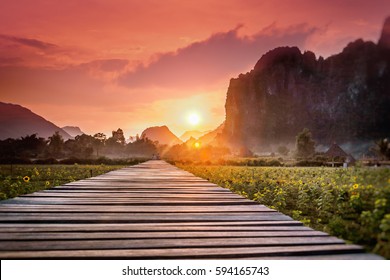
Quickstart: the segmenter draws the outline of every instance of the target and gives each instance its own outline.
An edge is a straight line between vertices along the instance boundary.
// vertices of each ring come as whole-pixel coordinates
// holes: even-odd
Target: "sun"
[[[201,120],[200,116],[196,113],[192,113],[188,116],[188,120],[191,125],[197,125],[199,124]]]

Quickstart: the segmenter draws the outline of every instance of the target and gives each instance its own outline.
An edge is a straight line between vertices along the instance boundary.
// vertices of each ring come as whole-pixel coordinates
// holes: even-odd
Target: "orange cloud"
[[[142,65],[120,77],[120,84],[133,88],[156,86],[160,87],[183,88],[190,88],[192,89],[203,88],[222,80],[227,81],[230,77],[235,76],[244,71],[248,71],[261,56],[265,52],[278,46],[289,45],[303,47],[306,41],[317,29],[304,24],[292,26],[285,29],[272,26],[261,31],[252,36],[239,36],[238,32],[241,26],[227,32],[223,32],[217,33],[205,40],[193,43],[176,51],[158,55],[153,62],[146,66]]]

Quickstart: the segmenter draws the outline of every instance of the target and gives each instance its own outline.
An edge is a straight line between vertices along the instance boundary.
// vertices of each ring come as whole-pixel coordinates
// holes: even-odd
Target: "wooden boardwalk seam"
[[[346,244],[343,240],[309,228],[281,213],[246,199],[225,189],[162,161],[153,160],[95,177],[70,183],[47,190],[41,191],[0,202],[0,259],[70,258],[83,259],[197,259],[202,258],[211,259],[238,258],[249,259],[383,259],[379,256],[367,253],[358,245]]]

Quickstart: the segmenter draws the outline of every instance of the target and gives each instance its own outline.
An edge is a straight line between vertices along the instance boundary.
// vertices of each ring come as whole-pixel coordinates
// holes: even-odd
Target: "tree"
[[[286,146],[279,146],[278,148],[278,152],[280,155],[287,156],[290,151]]]
[[[51,154],[56,157],[60,157],[62,155],[62,151],[64,146],[64,142],[63,138],[59,133],[57,130],[53,135],[48,138],[49,140],[49,145],[48,147]]]
[[[122,145],[125,145],[125,140],[124,133],[122,129],[118,128],[117,131],[112,131],[112,138],[115,139],[116,142]]]
[[[133,142],[127,144],[126,148],[128,156],[139,156],[150,157],[158,152],[157,149],[157,143],[145,137],[137,140]]]
[[[75,139],[70,139],[65,142],[65,150],[72,156],[80,158],[90,158],[94,150],[93,148],[95,140],[95,138],[90,135],[84,134],[80,135],[76,135]]]
[[[379,140],[375,143],[376,145],[374,149],[375,152],[383,159],[390,159],[390,142],[386,137],[385,139],[381,139]]]
[[[81,153],[81,154],[84,158],[88,158],[92,155],[93,151],[93,144],[94,146],[95,139],[93,136],[85,134],[83,134],[75,137],[76,144]]]
[[[315,143],[313,139],[312,140],[312,135],[310,131],[306,128],[304,128],[302,132],[299,133],[296,137],[296,149],[297,153],[296,154],[297,158],[302,158],[306,159],[314,155],[315,151]]]
[[[28,135],[24,137],[21,137],[21,140],[16,140],[19,144],[19,149],[18,149],[23,156],[29,156],[27,157],[33,156],[37,156],[41,153],[42,153],[46,146],[48,142],[48,141],[43,138],[38,138],[36,133],[31,135]]]
[[[125,139],[124,134],[122,129],[118,128],[116,131],[112,131],[112,137],[108,138],[105,142],[105,155],[109,154],[112,156],[123,156],[125,151]]]
[[[103,133],[97,133],[93,136],[95,140],[94,142],[94,146],[96,150],[96,156],[99,157],[99,151],[101,146],[104,146],[107,139],[105,134]]]

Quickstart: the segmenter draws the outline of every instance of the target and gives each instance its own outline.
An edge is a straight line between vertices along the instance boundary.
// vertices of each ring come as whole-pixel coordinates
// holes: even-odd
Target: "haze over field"
[[[341,0],[336,2],[300,0],[296,1],[241,1],[237,0],[184,2],[175,0],[163,1],[109,1],[93,0],[86,2],[74,1],[16,0],[1,4],[0,13],[0,101],[23,105],[59,126],[78,126],[86,133],[104,132],[109,135],[113,129],[122,128],[127,136],[141,133],[146,127],[167,125],[177,136],[188,130],[208,131],[216,128],[225,118],[224,106],[229,79],[250,70],[255,62],[268,50],[281,46],[297,46],[302,50],[311,50],[317,55],[327,57],[341,51],[346,44],[358,38],[377,41],[384,20],[390,9],[390,2],[382,0],[364,1]],[[198,121],[191,121],[191,115],[198,115]]]

